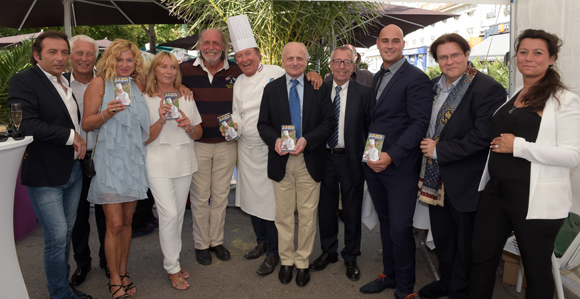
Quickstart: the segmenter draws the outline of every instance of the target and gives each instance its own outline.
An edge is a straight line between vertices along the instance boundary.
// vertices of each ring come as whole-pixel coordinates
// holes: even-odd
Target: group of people
[[[333,49],[329,63],[332,74],[324,79],[314,72],[305,74],[309,54],[303,43],[289,42],[282,51],[282,67],[261,64],[261,55],[246,16],[242,15],[227,19],[236,64],[226,58],[230,43],[224,33],[212,28],[199,33],[199,58],[181,63],[171,53],[159,52],[146,70],[137,46],[128,40],[115,40],[107,49],[94,70],[98,49],[93,39],[80,35],[70,39],[62,32],[46,31],[33,44],[33,67],[15,75],[10,81],[8,103],[22,103],[22,130],[34,137],[23,162],[22,182],[27,187],[45,239],[44,260],[50,298],[92,298],[69,285],[68,249],[80,202],[93,203],[100,218],[99,230],[103,230],[101,261],[106,260],[110,275],[109,289],[113,298],[122,299],[135,295],[138,289],[129,276],[127,262],[131,240],[131,223],[137,201],[146,198],[150,187],[159,215],[159,233],[164,268],[174,289],[188,290],[190,273],[180,266],[181,236],[187,199],[190,194],[196,262],[203,265],[212,264],[212,251],[219,260],[231,260],[230,251],[223,246],[226,208],[231,178],[237,161],[236,205],[250,216],[258,245],[243,256],[248,259],[266,257],[257,270],[258,275],[272,274],[280,263],[278,278],[284,285],[294,280],[303,288],[310,280],[310,271],[321,271],[338,260],[339,205],[344,219],[344,248],[340,251],[348,280],[359,281],[361,272],[356,260],[361,254],[361,219],[365,180],[379,218],[384,269],[377,279],[359,288],[362,293],[377,293],[392,287],[395,298],[492,298],[495,271],[505,241],[513,230],[518,241],[528,281],[527,298],[549,298],[553,293],[550,259],[557,233],[571,206],[570,170],[580,161],[580,98],[566,89],[554,65],[561,43],[557,36],[538,30],[525,30],[517,39],[515,59],[525,84],[508,102],[505,89],[493,79],[477,70],[469,60],[469,43],[458,34],[444,34],[432,43],[429,51],[442,70],[442,75],[432,80],[403,57],[404,37],[401,29],[391,24],[382,29],[376,43],[384,63],[376,76],[356,66],[358,55],[350,44]],[[415,241],[413,235],[413,217],[418,198],[428,204],[441,279],[415,292]],[[380,149],[366,163],[361,162],[369,133],[385,135]],[[114,77],[130,77],[130,107],[115,96]],[[239,141],[227,142],[217,116],[230,112]],[[163,101],[165,92],[179,93],[179,119],[165,119],[172,107]],[[283,126],[294,126],[296,138],[291,150],[282,150],[286,139]],[[322,254],[310,263],[318,221]],[[80,164],[83,158],[92,157],[96,174],[82,174]],[[70,57],[73,72],[62,75]]]

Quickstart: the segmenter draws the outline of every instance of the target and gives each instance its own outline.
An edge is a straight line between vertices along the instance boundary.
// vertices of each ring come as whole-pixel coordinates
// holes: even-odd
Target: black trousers
[[[487,185],[479,205],[475,223],[473,241],[473,258],[469,299],[492,298],[495,280],[495,272],[506,241],[512,231],[514,231],[520,252],[527,281],[526,298],[552,298],[554,293],[554,283],[551,264],[551,257],[554,247],[555,238],[565,219],[540,219],[526,220],[528,205],[529,185],[502,183],[492,179]]]
[[[74,256],[78,268],[84,268],[90,266],[92,261],[89,244],[90,228],[89,220],[90,210],[90,202],[87,201],[87,197],[91,181],[92,179],[83,175],[83,181],[81,195],[77,211],[77,218],[72,233],[71,240],[73,248]],[[104,249],[104,244],[106,228],[106,222],[103,210],[101,205],[95,205],[95,217],[98,235],[100,244],[99,253],[100,260],[106,264],[106,259]]]
[[[416,247],[413,232],[413,219],[417,198],[417,183],[419,179],[419,174],[403,175],[387,175],[383,172],[377,173],[365,165],[365,176],[380,223],[380,231],[383,250],[383,260],[384,268],[383,272],[389,279],[396,279],[399,291],[407,294],[412,293],[415,283],[415,259]]]
[[[252,225],[257,238],[257,244],[267,244],[267,248],[266,255],[278,257],[279,256],[278,249],[278,234],[276,226],[275,221],[271,221],[265,220],[255,216],[251,216]]]
[[[150,189],[148,189],[147,194],[147,199],[142,200],[138,200],[133,217],[132,224],[132,229],[135,230],[146,227],[149,222],[156,220],[156,219],[152,211],[153,206],[155,202],[154,203],[154,198],[152,194]]]
[[[346,155],[334,155],[327,151],[325,159],[325,176],[321,183],[320,195],[318,207],[319,229],[322,251],[332,256],[338,256],[338,240],[339,222],[338,218],[339,198],[339,190],[342,197],[342,206],[344,221],[344,247],[340,254],[345,262],[356,261],[357,257],[361,255],[360,249],[361,243],[361,223],[362,205],[364,189],[364,177],[354,178],[348,171]]]
[[[440,286],[442,289],[447,290],[451,299],[458,298],[468,298],[470,269],[471,269],[471,246],[476,212],[458,212],[446,195],[443,207],[430,205],[429,208],[431,228],[439,262]]]

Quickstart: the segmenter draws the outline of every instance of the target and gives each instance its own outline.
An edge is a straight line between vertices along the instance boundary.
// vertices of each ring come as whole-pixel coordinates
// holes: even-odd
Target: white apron
[[[251,77],[247,77],[243,74],[238,77],[234,86],[232,119],[238,124],[238,167],[235,204],[245,212],[249,214],[265,220],[274,221],[276,212],[276,203],[272,180],[268,178],[267,172],[268,156],[268,147],[261,138],[257,129],[257,125],[263,90],[266,84],[285,74],[284,70],[277,66],[261,65],[258,71]]]

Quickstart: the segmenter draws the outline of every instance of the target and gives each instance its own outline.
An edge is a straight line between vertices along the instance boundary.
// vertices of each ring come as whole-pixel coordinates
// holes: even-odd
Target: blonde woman
[[[134,295],[137,289],[127,274],[127,262],[131,240],[131,223],[137,200],[146,199],[148,186],[145,167],[145,141],[149,136],[149,114],[142,92],[145,86],[140,81],[143,77],[143,60],[135,44],[127,40],[117,39],[108,47],[98,65],[97,78],[92,80],[85,93],[84,117],[81,125],[85,131],[98,130],[97,144],[94,153],[94,162],[97,175],[92,180],[88,196],[90,202],[103,205],[106,221],[105,252],[110,272],[109,289],[114,299],[124,299]],[[115,99],[113,77],[130,77],[130,94],[132,105],[128,108],[119,100]]]
[[[181,75],[178,60],[170,53],[163,51],[156,55],[152,62],[147,75],[147,85],[144,95],[149,111],[150,119],[150,137],[146,142],[147,155],[146,162],[149,184],[155,200],[159,219],[159,235],[161,247],[164,257],[163,265],[174,288],[178,290],[186,290],[190,287],[186,280],[190,276],[180,265],[181,238],[185,208],[193,173],[198,170],[194,147],[194,141],[202,137],[201,117],[194,101],[186,101],[179,90],[181,83]],[[167,120],[166,115],[172,111],[172,105],[164,104],[165,94],[169,92],[179,94],[179,118],[175,120]]]

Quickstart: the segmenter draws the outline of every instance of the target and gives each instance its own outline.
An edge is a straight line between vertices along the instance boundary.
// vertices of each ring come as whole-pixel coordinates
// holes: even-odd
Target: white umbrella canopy
[[[18,44],[25,40],[35,38],[43,32],[44,31],[40,31],[40,32],[35,33],[12,36],[0,38],[0,47],[8,47],[13,45]]]

